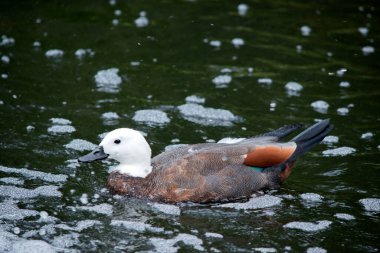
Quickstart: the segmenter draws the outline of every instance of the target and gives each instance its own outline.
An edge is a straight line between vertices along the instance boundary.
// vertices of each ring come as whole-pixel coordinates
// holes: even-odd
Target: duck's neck
[[[139,177],[144,178],[148,176],[152,171],[152,167],[150,163],[149,161],[149,163],[141,164],[119,164],[115,169],[114,167],[113,171],[118,171],[119,173],[126,174],[132,177]]]

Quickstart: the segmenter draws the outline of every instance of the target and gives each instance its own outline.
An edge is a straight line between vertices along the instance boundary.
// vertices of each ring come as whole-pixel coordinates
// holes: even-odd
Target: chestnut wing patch
[[[275,143],[263,144],[255,145],[255,147],[247,153],[247,156],[244,161],[244,165],[264,168],[269,167],[284,162],[293,154],[296,149],[297,145],[293,141],[288,143]]]

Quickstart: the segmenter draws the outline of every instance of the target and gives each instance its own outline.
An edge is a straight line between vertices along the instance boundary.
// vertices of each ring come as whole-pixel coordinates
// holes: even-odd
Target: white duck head
[[[118,172],[127,174],[133,177],[141,177],[145,178],[152,170],[151,161],[151,150],[149,145],[141,133],[135,130],[127,128],[119,128],[108,133],[101,142],[98,148],[86,155],[79,158],[78,162],[91,162],[108,158],[114,159],[120,163],[114,170],[119,171]]]

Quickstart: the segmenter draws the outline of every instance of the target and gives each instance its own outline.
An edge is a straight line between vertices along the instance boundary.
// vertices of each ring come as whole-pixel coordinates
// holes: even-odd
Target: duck
[[[79,163],[88,163],[109,158],[120,162],[110,173],[106,184],[111,193],[126,196],[145,199],[155,202],[170,203],[180,203],[184,202],[201,203],[231,202],[248,198],[259,191],[276,188],[290,175],[297,159],[302,155],[318,144],[329,134],[333,127],[328,118],[312,125],[288,141],[283,141],[283,138],[291,134],[301,127],[301,124],[286,125],[276,130],[252,137],[231,142],[204,143],[181,146],[163,152],[152,158],[152,152],[150,146],[141,132],[128,128],[119,128],[107,133],[96,149],[78,159]]]

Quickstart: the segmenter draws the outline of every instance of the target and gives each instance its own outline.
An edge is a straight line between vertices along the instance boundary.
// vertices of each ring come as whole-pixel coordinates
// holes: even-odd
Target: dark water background
[[[20,185],[0,180],[0,232],[0,251],[17,251],[16,246],[29,240],[41,240],[50,244],[41,246],[35,241],[35,249],[68,252],[133,252],[137,251],[188,252],[199,250],[210,252],[258,251],[265,252],[325,252],[377,252],[379,248],[380,133],[379,22],[379,4],[375,1],[249,1],[246,15],[238,15],[238,1],[117,1],[114,5],[107,1],[0,1],[0,34],[14,39],[16,43],[0,44],[0,171],[0,176],[24,179]],[[275,129],[285,124],[302,123],[309,124],[321,118],[330,118],[335,127],[331,135],[339,137],[338,143],[319,145],[300,160],[291,176],[281,188],[268,194],[282,198],[281,204],[270,207],[242,210],[204,206],[183,206],[180,215],[171,215],[159,211],[144,201],[113,197],[104,190],[108,164],[78,166],[72,160],[85,153],[64,147],[73,139],[82,139],[98,144],[100,134],[119,127],[131,127],[145,132],[155,155],[172,143],[195,143],[216,140],[226,137],[247,137]],[[240,119],[226,124],[213,124],[189,121],[176,107],[185,104],[185,97],[195,94],[206,99],[202,106],[228,110]],[[117,67],[122,80],[118,93],[99,92],[94,77],[98,71]],[[145,109],[155,109],[165,111],[171,122],[162,124],[151,124],[133,120],[134,112]],[[37,196],[12,197],[9,191],[16,192],[21,188],[32,189],[51,185],[58,188],[61,195],[48,197],[45,191]],[[322,220],[333,222],[326,228],[311,232],[283,227],[293,221],[316,222]],[[52,118],[69,119],[76,131],[72,133],[54,134],[48,132]],[[50,219],[40,220],[41,214],[25,215],[20,220],[4,215],[11,205],[16,205],[14,215],[25,210],[46,211]],[[130,228],[111,225],[114,220],[132,221],[138,224],[149,224],[162,230]],[[355,148],[355,152],[342,156],[323,156],[322,151],[339,147]],[[35,176],[34,171],[69,176],[58,183]],[[105,214],[73,208],[84,206],[96,206],[104,203],[113,211]],[[299,83],[304,87],[297,96],[289,95],[284,86],[290,81]],[[219,75],[229,75],[233,80],[223,88],[216,87],[212,80]],[[323,113],[311,108],[311,102],[324,100],[331,106]],[[310,203],[300,197],[304,193],[318,193],[324,200]],[[134,22],[144,10],[150,23],[145,27],[137,27]],[[96,55],[78,59],[74,53],[81,48],[90,48]],[[63,49],[63,57],[48,58],[44,55],[50,49]],[[113,120],[103,120],[102,113],[115,112],[120,118]],[[336,213],[350,214],[356,219],[344,220],[334,217]],[[185,240],[170,247],[171,239],[183,234]],[[230,42],[235,38],[242,38],[245,44],[237,48]],[[361,204],[359,200],[373,198],[372,209]],[[312,29],[307,37],[300,32],[304,25]],[[259,78],[271,78],[272,84],[259,84]],[[5,168],[28,169],[25,175]],[[89,224],[87,228],[77,229],[83,219]],[[207,236],[206,232],[219,233],[223,238]],[[336,111],[340,108],[347,108],[349,112],[342,115]],[[211,40],[221,42],[220,48],[210,45]],[[368,33],[364,35],[358,31],[359,27],[366,28]],[[340,82],[349,82],[350,87],[339,87]],[[367,53],[362,51],[368,46],[376,51]],[[361,138],[368,131],[373,137]],[[160,249],[157,240],[167,247]],[[121,10],[121,16],[115,15],[115,10]],[[41,46],[32,46],[37,40]]]

